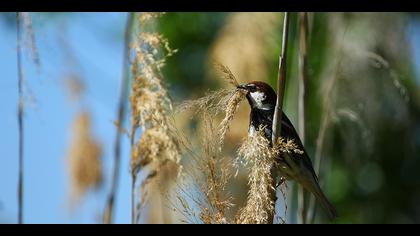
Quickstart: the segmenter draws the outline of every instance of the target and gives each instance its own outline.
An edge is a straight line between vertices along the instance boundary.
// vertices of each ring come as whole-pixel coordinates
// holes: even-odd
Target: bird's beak
[[[237,86],[238,89],[242,89],[248,91],[247,85],[246,84],[242,84]]]

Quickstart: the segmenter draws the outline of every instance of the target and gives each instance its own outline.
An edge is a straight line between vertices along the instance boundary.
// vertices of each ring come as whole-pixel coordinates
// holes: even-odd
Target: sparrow
[[[333,205],[328,200],[321,189],[318,182],[318,178],[315,172],[311,161],[293,125],[286,115],[282,111],[281,130],[281,137],[287,140],[292,139],[302,152],[298,153],[283,153],[276,158],[276,172],[287,180],[294,180],[305,189],[313,194],[325,209],[331,219],[337,217],[337,212]],[[260,81],[254,81],[249,83],[237,86],[238,89],[245,90],[247,100],[251,108],[248,135],[251,135],[262,127],[264,134],[272,146],[272,134],[273,118],[275,111],[277,96],[272,87],[265,83]]]

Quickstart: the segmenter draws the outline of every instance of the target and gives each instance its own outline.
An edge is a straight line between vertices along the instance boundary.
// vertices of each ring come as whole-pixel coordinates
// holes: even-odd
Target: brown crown
[[[264,93],[267,97],[267,99],[266,101],[271,104],[275,105],[276,103],[277,96],[274,90],[271,86],[264,82],[260,81],[253,81],[247,84],[253,84],[255,85],[257,90]]]

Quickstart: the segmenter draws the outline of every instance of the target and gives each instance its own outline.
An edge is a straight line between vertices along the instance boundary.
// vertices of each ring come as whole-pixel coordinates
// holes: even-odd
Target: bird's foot
[[[284,177],[281,177],[280,180],[276,186],[276,189],[287,181],[286,180]]]

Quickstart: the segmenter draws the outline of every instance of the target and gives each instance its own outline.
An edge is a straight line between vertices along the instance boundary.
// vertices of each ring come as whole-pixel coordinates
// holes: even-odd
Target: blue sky
[[[103,208],[110,181],[109,176],[105,176],[105,185],[101,190],[89,194],[72,214],[67,206],[68,182],[66,169],[65,154],[68,141],[71,122],[77,112],[84,108],[90,111],[95,136],[104,147],[104,173],[109,173],[112,163],[112,145],[115,133],[115,128],[112,122],[115,118],[116,105],[119,93],[123,44],[122,39],[126,13],[69,13],[49,19],[43,14],[33,14],[33,26],[41,63],[40,74],[31,61],[30,51],[25,47],[24,69],[26,94],[26,106],[24,119],[25,131],[25,195],[24,202],[26,223],[96,223]],[[16,108],[17,94],[16,41],[14,27],[7,26],[5,21],[0,20],[0,44],[2,76],[0,80],[0,131],[0,190],[0,221],[12,223],[16,222],[17,209],[16,190],[18,157]],[[128,173],[128,150],[123,149],[123,157],[115,223],[129,222],[129,187],[130,179]],[[86,89],[81,104],[69,102],[67,91],[63,85],[63,78],[74,72],[83,79]],[[125,140],[123,146],[127,147],[129,143]],[[35,98],[35,102],[30,98]]]

